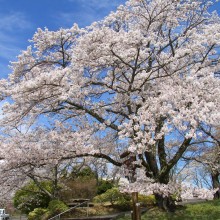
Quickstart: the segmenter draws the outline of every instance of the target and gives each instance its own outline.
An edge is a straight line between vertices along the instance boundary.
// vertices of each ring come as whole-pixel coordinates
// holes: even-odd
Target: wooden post
[[[140,207],[140,203],[138,203],[138,192],[132,192],[132,201],[133,209],[132,216],[132,220],[141,220]]]
[[[87,201],[87,218],[88,216],[89,212],[88,214],[89,210],[89,201]]]
[[[137,155],[133,154],[132,152],[126,151],[120,155],[121,160],[122,159],[125,158],[124,162],[122,163],[124,164],[126,169],[127,169],[128,173],[128,174],[124,176],[129,179],[129,183],[133,183],[136,181],[136,177],[135,177],[137,165],[134,163],[137,159]],[[140,203],[138,203],[138,192],[132,192],[132,203],[133,209],[131,213],[132,220],[141,220],[140,205]]]

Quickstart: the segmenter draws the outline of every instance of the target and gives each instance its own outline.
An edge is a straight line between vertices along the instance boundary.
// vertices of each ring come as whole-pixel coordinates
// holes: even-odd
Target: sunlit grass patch
[[[220,200],[217,200],[213,201],[209,201],[201,203],[194,204],[190,204],[183,206],[178,206],[178,207],[175,213],[168,213],[157,208],[158,207],[151,208],[144,214],[142,215],[141,219],[144,220],[195,220],[220,220]],[[120,218],[120,220],[129,220],[132,218],[129,216],[127,216],[123,218]]]

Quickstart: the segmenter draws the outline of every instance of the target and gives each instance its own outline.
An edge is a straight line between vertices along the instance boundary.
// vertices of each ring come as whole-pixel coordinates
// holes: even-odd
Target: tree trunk
[[[167,197],[168,196],[164,197],[162,195],[156,194],[155,195],[156,202],[158,207],[168,212],[174,212],[176,208],[175,202],[174,201],[171,196]]]
[[[54,176],[53,184],[52,189],[52,199],[58,199],[59,195],[58,179],[58,165],[55,165],[53,172]]]
[[[132,201],[133,209],[132,216],[132,220],[141,220],[141,216],[140,205],[138,201],[138,192],[132,192]]]
[[[219,177],[219,173],[211,173],[212,183],[213,189],[218,189],[218,190],[214,195],[214,199],[220,199],[220,184]]]

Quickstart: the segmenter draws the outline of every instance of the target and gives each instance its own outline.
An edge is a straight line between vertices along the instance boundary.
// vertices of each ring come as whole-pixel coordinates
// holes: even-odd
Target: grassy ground
[[[87,215],[90,216],[102,216],[114,214],[119,212],[119,210],[110,206],[105,206],[97,204],[96,203],[93,207],[89,207],[88,210],[86,207],[82,208],[77,208],[69,212],[64,216],[67,217],[73,217],[71,216],[78,217],[86,217]]]
[[[141,219],[144,220],[220,220],[220,201],[208,201],[210,202],[205,202],[197,204],[190,204],[180,207],[178,207],[177,211],[174,213],[167,213],[162,211],[155,207],[150,209],[144,214],[142,215]],[[126,216],[126,217],[118,219],[119,220],[130,220],[131,218],[130,216]]]

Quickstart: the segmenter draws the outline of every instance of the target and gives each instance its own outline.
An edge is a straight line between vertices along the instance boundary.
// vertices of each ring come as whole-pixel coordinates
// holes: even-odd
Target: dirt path
[[[27,216],[23,215],[19,216],[21,215],[17,216],[12,216],[11,215],[10,220],[27,220]]]

